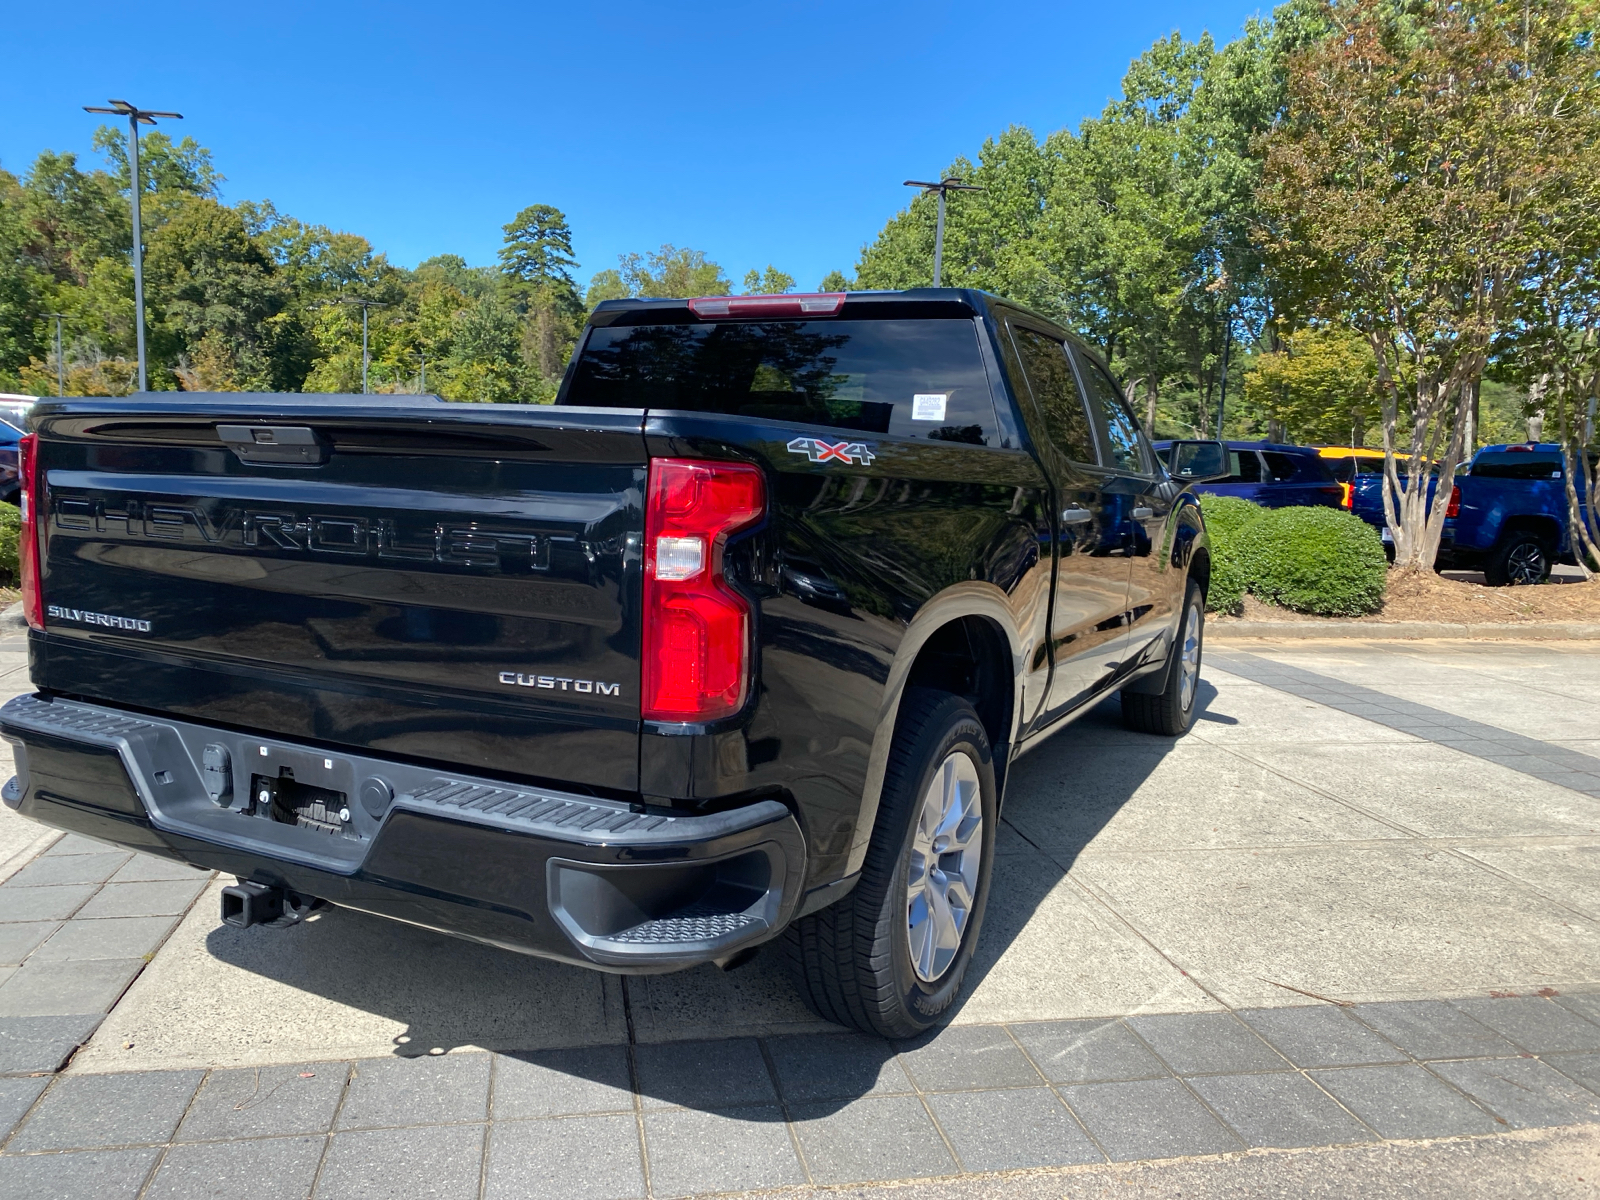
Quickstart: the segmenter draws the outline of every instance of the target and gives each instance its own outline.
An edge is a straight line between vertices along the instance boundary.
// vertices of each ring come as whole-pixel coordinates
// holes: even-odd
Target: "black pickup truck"
[[[1114,690],[1133,729],[1181,736],[1193,721],[1210,556],[1197,503],[1158,461],[1097,356],[1049,321],[978,291],[929,291],[605,302],[591,317],[553,407],[471,405],[418,396],[163,394],[40,402],[22,448],[25,520],[21,557],[33,693],[0,709],[0,731],[17,749],[5,803],[45,824],[238,876],[221,905],[232,924],[287,924],[326,902],[573,964],[632,974],[738,962],[780,937],[804,996],[824,1017],[891,1037],[926,1029],[956,998],[982,923],[1006,774],[1017,757]]]

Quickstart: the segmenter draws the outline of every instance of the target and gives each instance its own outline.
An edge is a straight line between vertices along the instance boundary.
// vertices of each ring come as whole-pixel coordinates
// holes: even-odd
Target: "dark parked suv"
[[[984,917],[1008,767],[1102,697],[1117,692],[1130,727],[1173,738],[1194,720],[1210,553],[1197,502],[1155,457],[1098,356],[1047,320],[984,293],[932,291],[606,302],[591,316],[554,406],[448,404],[431,397],[160,394],[40,402],[21,450],[25,526],[21,555],[33,693],[0,709],[18,763],[5,803],[46,824],[239,876],[223,897],[223,919],[238,925],[291,923],[326,901],[515,950],[616,972],[661,972],[712,961],[730,967],[779,938],[805,998],[826,1018],[901,1037],[931,1025],[956,998]]]
[[[1266,442],[1233,441],[1226,443],[1229,455],[1229,471],[1226,476],[1198,484],[1195,490],[1221,495],[1238,496],[1269,508],[1296,506],[1341,506],[1344,493],[1329,464],[1314,448]],[[1166,460],[1170,455],[1171,442],[1157,442],[1156,449]]]

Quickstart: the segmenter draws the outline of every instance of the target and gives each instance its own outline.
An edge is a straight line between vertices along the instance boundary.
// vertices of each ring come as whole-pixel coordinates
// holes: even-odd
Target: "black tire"
[[[1513,532],[1503,536],[1488,556],[1483,567],[1487,585],[1496,587],[1541,584],[1550,576],[1554,558],[1546,542],[1532,532]]]
[[[992,872],[997,806],[991,750],[983,725],[969,702],[949,693],[914,688],[903,698],[871,841],[857,886],[840,902],[796,922],[784,933],[784,949],[798,989],[807,1004],[824,1019],[885,1038],[909,1038],[928,1030],[957,998],[979,935]],[[953,956],[931,981],[923,978],[912,958],[910,915],[914,910],[908,887],[912,869],[912,852],[925,799],[947,760],[959,754],[969,760],[976,776],[982,828],[971,835],[978,853],[976,880]],[[936,860],[944,867],[951,855]]]
[[[1130,730],[1170,737],[1183,736],[1192,726],[1196,717],[1204,630],[1205,598],[1199,586],[1192,578],[1187,585],[1184,607],[1174,642],[1170,652],[1160,693],[1144,693],[1125,690],[1120,693],[1124,723]],[[1186,655],[1192,635],[1192,670],[1186,670]]]

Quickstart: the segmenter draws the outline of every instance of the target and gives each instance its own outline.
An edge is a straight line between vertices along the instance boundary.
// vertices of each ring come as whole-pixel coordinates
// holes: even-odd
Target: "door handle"
[[[1064,524],[1080,524],[1088,522],[1094,518],[1091,510],[1080,508],[1068,508],[1062,512],[1061,519]]]
[[[1151,519],[1154,515],[1153,509],[1149,507],[1135,507],[1132,511],[1132,517],[1136,520],[1146,520]]]

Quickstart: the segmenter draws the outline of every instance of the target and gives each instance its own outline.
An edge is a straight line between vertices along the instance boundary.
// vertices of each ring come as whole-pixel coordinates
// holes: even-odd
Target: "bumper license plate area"
[[[277,777],[255,774],[251,775],[250,814],[268,816],[273,821],[334,835],[344,834],[350,828],[350,813],[345,793],[295,780],[291,767],[281,767]]]

